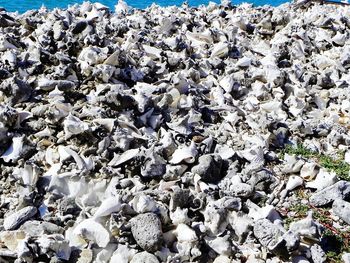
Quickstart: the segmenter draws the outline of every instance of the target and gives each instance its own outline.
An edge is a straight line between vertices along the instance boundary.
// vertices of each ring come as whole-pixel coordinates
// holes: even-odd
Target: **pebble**
[[[223,177],[222,174],[222,158],[218,155],[202,155],[204,156],[200,156],[198,161],[198,165],[194,166],[191,171],[194,173],[199,175],[204,182],[210,183],[214,183],[218,181]]]
[[[340,199],[336,199],[333,203],[332,208],[334,214],[340,218],[345,222],[350,225],[350,203]]]
[[[153,213],[144,213],[146,214],[141,214],[133,218],[131,222],[131,228],[132,234],[135,239],[137,243],[140,247],[148,252],[153,252],[158,251],[163,241],[163,235],[161,227],[161,222],[157,215]]]
[[[142,252],[135,254],[130,262],[131,263],[159,263],[159,261],[155,255],[154,257],[154,255],[144,251],[145,252]]]

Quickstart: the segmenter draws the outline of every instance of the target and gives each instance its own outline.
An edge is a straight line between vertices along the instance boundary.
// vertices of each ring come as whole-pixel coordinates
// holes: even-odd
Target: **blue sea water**
[[[11,12],[17,11],[21,13],[31,9],[37,9],[44,5],[48,8],[51,9],[56,7],[63,8],[76,3],[81,3],[85,0],[0,0],[0,6]],[[162,6],[180,5],[185,1],[183,0],[125,0],[129,5],[136,8],[145,8],[149,6],[154,2]],[[258,6],[268,4],[275,6],[277,6],[283,3],[287,2],[287,0],[233,0],[233,4],[238,4],[244,2],[249,2],[254,4]],[[117,0],[90,0],[90,2],[99,2],[110,7],[113,11]],[[201,4],[208,4],[209,0],[188,0],[189,5],[193,6],[197,6]],[[221,0],[211,0],[211,1],[219,3]]]

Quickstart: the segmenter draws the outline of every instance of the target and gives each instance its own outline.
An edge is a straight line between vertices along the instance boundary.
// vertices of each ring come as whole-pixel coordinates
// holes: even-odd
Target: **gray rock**
[[[342,220],[348,224],[350,224],[350,203],[340,199],[338,199],[333,202],[333,204],[332,209],[335,215],[336,215],[342,219]]]
[[[281,230],[275,225],[267,219],[260,219],[255,222],[253,231],[255,236],[263,246],[269,248],[269,249],[275,247],[280,241],[283,234]]]
[[[135,254],[130,262],[131,263],[159,263],[159,261],[156,256],[147,252],[142,252]]]
[[[283,238],[286,242],[286,246],[288,251],[292,251],[297,250],[300,244],[300,236],[290,231],[287,231],[283,236]]]
[[[310,201],[311,205],[319,207],[320,206],[328,205],[337,199],[343,200],[349,197],[350,197],[350,182],[342,181],[340,181],[320,191],[315,193],[310,197]]]
[[[33,236],[40,236],[44,234],[61,234],[65,233],[63,228],[52,223],[43,221],[31,220],[32,221],[27,221],[18,229],[25,231],[28,235]]]
[[[191,171],[196,174],[197,174],[201,177],[204,182],[210,183],[214,183],[221,179],[223,176],[221,172],[222,170],[222,158],[218,155],[204,155],[200,157],[199,156],[198,165],[194,166]]]
[[[161,222],[159,218],[153,213],[144,213],[146,214],[141,214],[137,216],[131,220],[131,229],[133,236],[140,247],[148,252],[152,252],[157,251],[160,247],[163,241],[163,235],[161,227]]]
[[[231,192],[232,191],[233,196],[242,197],[247,197],[252,195],[254,190],[252,186],[248,184],[244,183],[240,183],[230,187],[232,188]]]
[[[327,258],[325,253],[322,249],[320,245],[316,244],[315,244],[310,247],[311,255],[311,256],[314,263],[322,263],[326,262]]]
[[[284,259],[288,258],[289,255],[286,244],[287,243],[282,236],[283,236],[283,233],[279,227],[267,219],[260,219],[256,221],[254,225],[253,232],[255,236],[262,245],[270,250],[274,254],[279,256]],[[290,242],[291,244],[297,241],[292,241],[294,242]]]
[[[175,188],[172,194],[170,202],[170,205],[169,205],[172,210],[174,210],[178,207],[183,208],[187,206],[189,199],[190,194],[190,190],[188,189]]]
[[[28,206],[28,207],[23,208],[4,218],[4,226],[5,230],[14,230],[16,229],[27,220],[34,216],[37,212],[37,208],[32,206]]]

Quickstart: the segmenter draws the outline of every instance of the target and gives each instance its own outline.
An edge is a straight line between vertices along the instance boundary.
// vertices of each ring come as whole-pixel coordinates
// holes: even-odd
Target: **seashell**
[[[38,179],[38,167],[37,167],[33,165],[27,164],[22,168],[18,169],[15,169],[13,174],[14,176],[15,177],[22,180],[23,185],[28,186],[35,186],[36,183]]]
[[[288,191],[291,191],[300,186],[303,184],[303,180],[302,178],[298,176],[292,176],[294,175],[290,176],[286,185],[286,188],[284,188]]]
[[[110,235],[108,231],[99,223],[95,221],[92,219],[86,219],[78,224],[74,229],[73,234],[83,239],[86,239],[91,241],[97,244],[98,246],[103,248],[107,246],[110,240]]]
[[[319,169],[318,168],[317,164],[314,162],[306,162],[303,166],[300,171],[300,176],[305,180],[309,181],[314,179],[317,174]]]
[[[293,221],[290,225],[289,230],[303,237],[309,238],[309,239],[317,241],[320,236],[321,231],[320,227],[312,218],[312,212],[310,212],[307,217],[298,221],[294,222]]]
[[[252,62],[252,59],[247,57],[243,57],[241,58],[236,62],[236,66],[240,67],[241,68],[245,68],[250,66]]]
[[[128,161],[134,158],[139,155],[140,151],[139,149],[131,149],[124,152],[120,155],[118,155],[114,153],[114,157],[113,158],[109,163],[108,165],[111,166],[115,167]]]
[[[137,252],[137,250],[135,249],[130,248],[126,245],[120,244],[117,249],[113,254],[109,262],[112,263],[129,263]]]
[[[101,263],[110,262],[110,260],[112,256],[114,251],[116,251],[117,247],[118,247],[117,244],[110,243],[104,248],[96,255],[96,260],[95,258],[96,263]]]
[[[218,255],[229,256],[232,254],[232,246],[228,240],[229,236],[227,235],[223,237],[218,237],[214,238],[206,237],[204,239],[207,245],[217,253]]]
[[[138,213],[155,212],[157,209],[157,205],[156,201],[152,198],[144,194],[137,194],[133,199],[131,203],[131,205],[136,212]]]
[[[18,137],[13,137],[12,139],[12,143],[11,145],[0,158],[1,158],[5,161],[3,162],[16,162],[21,156],[24,150],[24,139],[25,135]]]
[[[187,214],[188,213],[188,209],[182,209],[179,207],[177,207],[174,212],[171,212],[170,214],[170,218],[172,222],[172,224],[177,225],[182,224],[186,224],[190,222],[190,220]]]
[[[215,44],[211,52],[211,58],[216,57],[222,58],[226,56],[228,56],[227,55],[229,51],[228,44],[226,43],[220,42],[216,44]]]
[[[194,163],[196,159],[196,157],[198,153],[195,143],[192,141],[190,145],[191,146],[181,146],[177,149],[175,151],[172,156],[171,161],[170,159],[169,163],[174,164],[178,164],[182,162],[190,163]]]
[[[344,157],[344,161],[349,164],[350,164],[350,151],[348,151],[350,150],[346,151]]]
[[[115,196],[117,197],[112,196],[114,197],[105,198],[107,199],[103,200],[100,206],[96,211],[94,214],[93,218],[95,219],[106,216],[110,215],[112,213],[118,212],[121,210],[122,206],[122,204],[120,196]]]
[[[286,164],[285,165],[282,170],[282,172],[287,174],[292,173],[298,173],[301,169],[305,162],[303,160],[299,159],[298,159],[294,156],[293,155],[285,154],[284,160]]]
[[[104,127],[110,132],[112,132],[115,125],[115,121],[117,120],[110,118],[107,118],[103,119],[97,119],[93,120],[93,122],[103,126]]]
[[[56,255],[60,258],[64,260],[69,260],[71,252],[71,249],[69,245],[68,241],[66,241],[62,235],[58,234],[46,235],[44,234],[37,239],[37,241],[43,253],[47,253],[49,251],[54,251]]]
[[[335,43],[340,46],[344,46],[344,43],[345,45],[347,39],[347,35],[346,34],[342,34],[339,32],[336,33],[336,34],[331,40]]]
[[[332,185],[338,181],[337,177],[335,173],[336,172],[329,172],[323,168],[322,167],[314,180],[306,183],[306,187],[316,189],[316,191],[319,191],[327,187]]]
[[[195,231],[185,224],[182,224],[182,223],[177,226],[175,231],[174,232],[176,236],[178,242],[194,242],[198,240],[198,238],[195,232]]]
[[[226,75],[226,76],[222,78],[219,82],[219,85],[226,91],[224,92],[230,93],[232,90],[233,86],[235,82],[232,76],[230,75]]]
[[[89,130],[89,125],[78,118],[74,116],[70,113],[65,119],[63,123],[65,135],[65,138],[68,139],[74,135],[77,135]]]
[[[115,6],[115,13],[118,14],[127,14],[131,8],[127,4],[124,0],[118,0],[118,2]]]

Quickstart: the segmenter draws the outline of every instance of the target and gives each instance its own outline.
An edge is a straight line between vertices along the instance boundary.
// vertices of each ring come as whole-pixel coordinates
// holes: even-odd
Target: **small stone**
[[[279,228],[267,219],[260,219],[255,222],[254,229],[253,231],[255,236],[263,246],[270,248],[270,247],[274,247],[279,241],[283,233],[278,229]]]
[[[5,216],[4,225],[5,230],[14,230],[16,229],[23,223],[27,220],[34,216],[37,212],[37,208],[32,206],[28,206],[28,207],[23,208],[6,217]]]
[[[314,263],[322,263],[326,262],[327,258],[326,254],[325,253],[322,249],[320,245],[316,244],[315,244],[310,247],[311,255],[311,256]]]
[[[286,246],[289,252],[290,251],[294,251],[294,250],[298,249],[298,248],[300,244],[300,237],[294,233],[290,231],[287,231],[283,236],[283,238],[286,242]]]
[[[230,187],[230,191],[226,192],[225,194],[236,197],[243,197],[243,198],[251,196],[253,193],[254,189],[251,185],[244,183],[235,183],[237,184],[232,184]]]
[[[339,199],[343,200],[349,197],[350,197],[350,182],[347,182],[342,180],[320,191],[315,193],[310,197],[310,201],[311,205],[319,207],[320,206],[328,205],[329,204],[333,202],[334,200]]]
[[[282,237],[283,234],[279,227],[267,219],[260,219],[255,222],[253,232],[255,236],[263,246],[268,248],[271,252],[283,258],[287,258],[288,257],[288,253],[286,245],[286,242]]]
[[[182,208],[186,207],[186,206],[188,202],[190,193],[189,189],[187,189],[175,188],[174,193],[173,191],[172,196],[170,202],[170,207],[173,211],[174,210],[178,207]]]
[[[161,227],[161,222],[157,215],[153,213],[144,213],[146,214],[141,214],[137,216],[131,220],[131,229],[133,236],[140,247],[145,250],[149,252],[154,252],[160,249],[163,239],[163,235]]]
[[[332,209],[335,215],[336,215],[342,219],[342,220],[348,224],[350,224],[350,203],[340,199],[338,199],[333,202],[333,204]]]
[[[31,220],[30,221],[26,221],[19,229],[25,231],[28,235],[33,236],[40,236],[44,234],[63,234],[64,230],[63,228],[52,223],[43,221]]]
[[[204,155],[200,157],[199,156],[198,164],[192,168],[191,172],[197,174],[201,177],[202,181],[209,183],[214,183],[221,179],[222,177],[222,158],[218,155]]]
[[[142,252],[135,254],[130,262],[131,263],[159,263],[159,261],[156,256],[153,255],[149,253],[144,251],[145,252]]]

